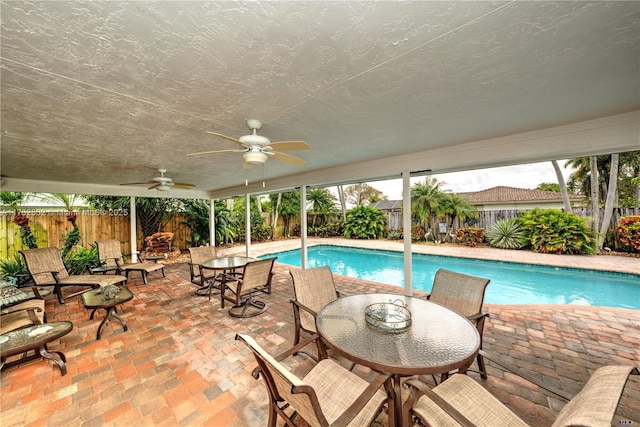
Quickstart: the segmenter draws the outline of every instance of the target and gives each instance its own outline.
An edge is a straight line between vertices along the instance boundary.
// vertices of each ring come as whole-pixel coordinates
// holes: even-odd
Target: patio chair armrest
[[[295,306],[305,311],[314,316],[314,319],[317,315],[317,313],[313,310],[309,308],[303,304],[296,300],[293,300],[293,299],[289,301]]]
[[[390,377],[390,375],[378,373],[376,373],[376,377],[371,381],[367,387],[349,407],[331,424],[337,427],[347,426],[353,419],[368,403],[383,385]]]
[[[336,293],[337,297],[341,298],[342,297],[349,296],[352,294],[347,293],[337,290],[336,289]]]
[[[545,383],[545,382],[535,377],[529,373],[501,359],[497,356],[483,350],[478,351],[482,356],[504,369],[526,380],[531,383],[552,393],[568,401],[574,397],[572,394]]]
[[[280,362],[286,358],[300,351],[304,347],[315,340],[320,338],[318,334],[315,334],[302,340],[298,344],[273,358],[277,361]],[[261,371],[261,367],[257,366],[252,372],[252,376],[257,380]],[[239,339],[237,334],[235,339]]]
[[[405,405],[405,409],[411,408],[421,395],[425,396],[436,404],[463,427],[473,427],[476,425],[473,423],[461,413],[453,406],[437,394],[423,382],[417,379],[412,378],[405,382],[405,387],[410,387],[410,396]],[[408,413],[408,410],[403,410],[404,413]]]
[[[470,316],[467,316],[467,319],[471,321],[480,319],[481,318],[486,317],[490,317],[490,313],[486,311],[482,311],[480,312]]]

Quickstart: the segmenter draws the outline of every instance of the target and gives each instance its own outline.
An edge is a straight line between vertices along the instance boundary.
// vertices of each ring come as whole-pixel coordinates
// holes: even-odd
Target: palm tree
[[[453,224],[456,218],[460,218],[461,222],[465,220],[478,217],[478,212],[477,207],[470,202],[466,197],[460,196],[452,192],[446,200],[445,198],[446,212],[447,214],[451,215],[451,223]]]
[[[326,216],[332,214],[336,214],[338,210],[335,205],[336,199],[334,195],[326,188],[316,188],[307,190],[307,200],[313,203],[312,208],[307,211],[312,215],[312,225],[316,227],[316,220],[320,217],[323,223],[326,222]]]
[[[434,216],[440,218],[446,214],[448,207],[447,200],[449,197],[449,192],[442,189],[444,182],[439,182],[435,177],[426,177],[424,182],[419,182],[413,185],[410,190],[411,206],[411,210],[413,217],[419,221],[426,229],[431,228],[431,217]]]

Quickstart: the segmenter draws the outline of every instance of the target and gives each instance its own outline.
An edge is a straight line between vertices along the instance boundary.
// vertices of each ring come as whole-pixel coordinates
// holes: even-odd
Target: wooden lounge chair
[[[477,327],[481,340],[480,349],[482,349],[482,342],[485,319],[490,314],[482,309],[486,287],[491,280],[459,273],[443,269],[439,269],[435,274],[433,286],[431,291],[427,297],[428,300],[435,302],[453,310],[469,319]],[[487,375],[482,356],[480,352],[477,357],[478,369],[483,379],[487,379]],[[447,377],[447,374],[443,374],[443,379]]]
[[[245,343],[252,351],[258,364],[257,368],[253,371],[253,375],[257,380],[261,375],[269,393],[269,414],[268,427],[275,427],[278,416],[282,417],[288,426],[304,425],[321,426],[349,426],[360,427],[370,425],[381,412],[388,396],[380,389],[389,376],[376,373],[371,384],[343,367],[331,359],[323,359],[301,379],[279,363],[287,357],[295,353],[318,337],[309,337],[279,356],[273,357],[258,345],[254,339],[246,335],[236,335],[236,339]],[[307,423],[297,423],[297,417],[301,418]]]
[[[225,300],[232,302],[235,305],[229,309],[229,314],[234,317],[250,317],[258,315],[262,313],[266,310],[267,306],[265,302],[253,299],[254,295],[261,292],[271,293],[271,287],[272,269],[276,257],[254,261],[245,264],[242,273],[238,274],[228,273],[221,285],[221,307],[224,308]]]
[[[291,300],[293,307],[295,326],[294,346],[300,342],[302,331],[312,334],[317,334],[316,325],[316,316],[318,311],[327,304],[342,296],[335,288],[332,272],[328,266],[306,269],[296,269],[290,270],[290,274],[293,280],[295,299]],[[326,356],[326,350],[320,339],[315,341],[318,349],[318,358],[322,358]],[[316,357],[305,352],[300,352],[307,354],[311,357]]]
[[[122,255],[119,241],[114,239],[95,242],[98,248],[98,256],[101,268],[116,268],[116,274],[124,274],[127,279],[130,271],[138,271],[142,274],[143,283],[147,285],[147,276],[152,272],[160,270],[165,278],[164,264],[156,263],[143,263],[136,252],[139,262],[135,263],[126,263]]]
[[[415,422],[421,425],[434,427],[467,426],[526,426],[528,425],[471,377],[459,374],[455,374],[431,390],[426,384],[416,379],[410,379],[405,383],[412,389],[403,409],[407,426]],[[564,399],[569,400],[556,417],[553,427],[570,426],[610,427],[621,396],[630,373],[640,373],[636,366],[605,366],[596,370],[580,392],[573,398],[565,392],[536,380],[526,373],[499,361],[502,367],[526,379],[536,385]],[[486,358],[497,363],[497,358],[483,352]]]
[[[80,287],[85,287],[86,289],[66,295],[67,298],[79,295],[91,289],[112,284],[122,283],[127,281],[126,277],[119,275],[100,276],[96,275],[70,275],[64,265],[59,249],[55,247],[41,248],[20,251],[24,258],[27,268],[35,286],[53,286],[60,303],[64,304],[65,295],[63,295],[62,288],[67,286]]]

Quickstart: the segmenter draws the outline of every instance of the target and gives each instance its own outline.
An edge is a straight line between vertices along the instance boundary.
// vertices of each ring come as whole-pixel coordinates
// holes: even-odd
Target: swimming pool
[[[412,284],[415,290],[430,291],[435,273],[440,268],[490,279],[485,296],[485,302],[499,304],[575,304],[640,309],[640,275],[604,272],[589,270],[462,258],[435,255],[413,254],[412,262],[413,272]],[[404,287],[404,264],[402,252],[324,245],[308,247],[308,268],[328,265],[335,274]],[[278,256],[277,262],[297,266],[301,266],[301,255],[298,249],[266,255],[264,257]]]

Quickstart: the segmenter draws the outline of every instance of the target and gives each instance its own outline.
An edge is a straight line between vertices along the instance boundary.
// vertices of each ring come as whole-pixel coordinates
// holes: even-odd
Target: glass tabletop
[[[257,260],[256,258],[247,257],[241,256],[236,256],[232,257],[222,257],[209,260],[204,262],[200,265],[205,268],[214,269],[223,269],[221,270],[232,269],[242,267],[248,263]]]
[[[447,308],[423,299],[391,294],[362,294],[340,298],[328,304],[318,312],[316,321],[317,329],[323,340],[330,347],[350,360],[377,370],[400,375],[428,374],[448,372],[472,361],[479,348],[480,338],[477,329],[464,317]],[[411,312],[411,325],[398,331],[388,331],[374,326],[365,319],[365,310],[370,304],[389,303],[398,300]]]
[[[20,353],[27,350],[65,335],[71,331],[73,327],[72,323],[68,321],[55,322],[42,324],[19,329],[0,335],[0,353],[4,356],[2,357]]]
[[[91,290],[82,294],[83,305],[87,308],[93,308],[110,307],[131,300],[134,296],[127,287],[120,287],[118,294],[117,293],[113,299],[106,299],[104,294],[101,292],[101,288]]]

